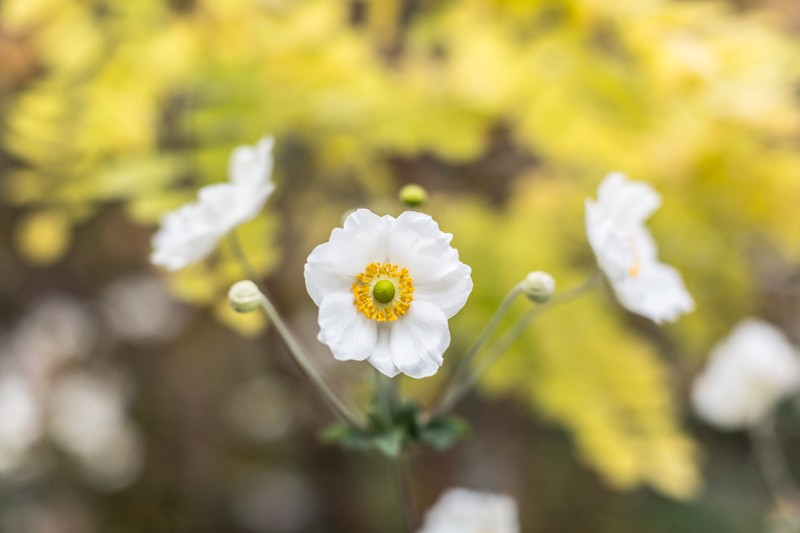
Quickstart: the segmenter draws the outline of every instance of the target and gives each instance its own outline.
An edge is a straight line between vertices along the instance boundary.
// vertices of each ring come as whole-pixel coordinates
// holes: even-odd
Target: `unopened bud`
[[[400,190],[399,195],[400,200],[408,207],[418,207],[425,203],[427,199],[427,192],[422,186],[415,184],[410,184],[405,186]]]
[[[230,288],[228,295],[229,302],[231,306],[236,312],[243,313],[248,313],[260,307],[261,303],[262,295],[255,283],[249,280],[244,280],[236,283]]]
[[[529,273],[522,282],[522,288],[527,297],[535,303],[542,304],[550,300],[555,290],[556,284],[554,279],[549,273],[541,271],[535,271]]]

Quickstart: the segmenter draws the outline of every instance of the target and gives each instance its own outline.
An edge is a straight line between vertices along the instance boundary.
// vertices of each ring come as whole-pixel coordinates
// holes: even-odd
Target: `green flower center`
[[[386,279],[377,282],[373,288],[373,296],[379,303],[386,304],[393,300],[395,296],[395,286],[390,280]]]

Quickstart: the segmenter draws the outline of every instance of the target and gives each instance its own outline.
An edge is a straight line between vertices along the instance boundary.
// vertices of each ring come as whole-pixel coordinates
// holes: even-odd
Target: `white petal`
[[[431,303],[440,308],[448,319],[455,315],[465,304],[473,288],[473,282],[471,278],[471,268],[460,262],[454,269],[442,277],[434,281],[422,282],[415,281],[414,301],[422,301]]]
[[[416,212],[408,211],[401,214],[396,220],[390,229],[389,236],[388,258],[390,262],[408,268],[414,280],[419,282],[434,281],[445,275],[458,266],[458,252],[449,245],[453,235],[441,231],[437,223],[428,215]]]
[[[218,183],[202,187],[198,193],[198,202],[204,212],[203,219],[197,221],[198,224],[207,223],[211,229],[222,236],[240,223],[244,212],[248,206],[242,206],[237,189],[229,183]]]
[[[691,392],[691,399],[694,410],[705,421],[721,429],[737,429],[746,427],[760,420],[767,411],[770,405],[760,400],[754,402],[752,398],[748,398],[748,387],[744,376],[731,373],[708,369],[699,376],[693,384]]]
[[[343,228],[334,229],[328,242],[318,245],[309,256],[304,270],[307,292],[318,306],[328,294],[349,290],[357,275],[371,262],[386,262],[386,241],[390,220],[385,217],[380,217],[365,209],[359,209],[347,217]]]
[[[657,261],[657,246],[643,223],[660,204],[660,196],[648,184],[628,181],[623,174],[613,173],[608,175],[598,189],[598,201],[586,201],[586,227],[588,239],[601,269],[609,280],[621,304],[629,310],[659,323],[663,321],[675,321],[680,314],[691,311],[695,304],[686,289],[679,271]]]
[[[439,498],[434,506],[426,513],[425,522],[419,533],[520,533],[516,502],[510,497],[505,495],[479,492],[461,488],[454,488],[449,490]]]
[[[407,268],[414,282],[415,291],[414,296],[415,301],[425,301],[437,305],[449,318],[456,314],[465,304],[473,287],[471,276],[471,268],[460,261],[457,250],[449,246],[453,235],[441,232],[438,225],[429,215],[416,212],[404,212],[397,219],[389,231],[389,261]]]
[[[213,184],[199,189],[198,200],[167,214],[162,220],[162,227],[154,236],[152,242],[154,250],[151,256],[151,262],[171,270],[178,270],[207,256],[214,248],[218,240],[236,226],[255,217],[275,187],[269,179],[272,169],[272,138],[265,138],[255,147],[240,146],[233,151],[229,162],[230,182]]]
[[[589,238],[589,242],[597,259],[598,265],[609,279],[613,281],[621,280],[627,277],[629,269],[634,261],[634,255],[630,241],[611,223],[610,219],[600,216],[600,211],[591,202],[587,202],[587,234]]]
[[[436,373],[443,361],[443,354],[450,343],[450,335],[446,316],[438,307],[430,303],[421,301],[414,301],[406,314],[390,325],[391,329],[390,345],[393,363],[405,374],[411,377],[418,378],[428,377]]]
[[[151,262],[155,264],[174,271],[200,260],[207,256],[215,247],[221,236],[225,233],[228,221],[219,219],[219,215],[214,206],[208,199],[214,199],[214,194],[205,194],[206,201],[187,204],[179,209],[169,213],[163,217],[161,227],[154,235],[152,239],[153,251],[151,255]]]
[[[663,263],[654,262],[649,264],[643,264],[639,275],[635,277],[628,277],[621,281],[617,282],[610,280],[621,304],[630,311],[648,318],[657,323],[665,322],[674,322],[682,314],[692,311],[694,307],[694,301],[686,289],[680,274],[676,269]]]
[[[627,228],[642,224],[660,206],[661,200],[660,196],[649,184],[635,181],[629,181],[624,174],[616,172],[607,175],[598,189],[598,203],[605,212],[613,219],[615,224],[623,228]]]
[[[250,184],[269,181],[273,168],[273,157],[272,152],[274,145],[274,138],[267,136],[261,138],[255,146],[237,146],[230,155],[228,171],[230,182],[236,184]]]
[[[394,377],[400,373],[400,369],[396,367],[392,359],[390,344],[391,324],[379,324],[377,342],[373,353],[368,360],[378,371],[389,377]]]
[[[596,256],[599,256],[599,252],[602,248],[602,243],[608,233],[612,227],[611,222],[607,217],[603,217],[603,213],[595,201],[588,199],[585,202],[585,222],[587,238]]]
[[[353,293],[337,293],[326,296],[320,305],[318,320],[320,331],[318,337],[319,341],[329,346],[335,358],[341,360],[363,360],[369,357],[374,350],[377,340],[377,323],[365,317],[362,313],[358,312],[353,302]]]

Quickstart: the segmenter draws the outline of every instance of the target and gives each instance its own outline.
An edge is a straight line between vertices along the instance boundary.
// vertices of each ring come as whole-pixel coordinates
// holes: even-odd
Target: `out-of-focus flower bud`
[[[248,313],[260,307],[261,303],[262,295],[256,284],[249,280],[243,280],[234,284],[229,291],[228,296],[231,307],[236,311],[240,313]]]
[[[535,303],[542,304],[550,300],[554,292],[556,285],[554,278],[549,273],[541,271],[535,271],[529,273],[522,282],[522,288],[527,297]]]
[[[422,186],[415,184],[410,184],[405,186],[400,190],[399,195],[400,200],[408,207],[418,207],[425,203],[427,199],[427,192]]]

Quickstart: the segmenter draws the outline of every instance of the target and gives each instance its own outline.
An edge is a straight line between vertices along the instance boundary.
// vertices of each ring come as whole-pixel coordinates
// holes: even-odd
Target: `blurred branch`
[[[773,496],[778,502],[787,504],[795,514],[800,515],[800,491],[792,477],[790,467],[782,450],[775,428],[775,422],[774,415],[770,417],[757,426],[750,428],[748,432],[759,467]]]

